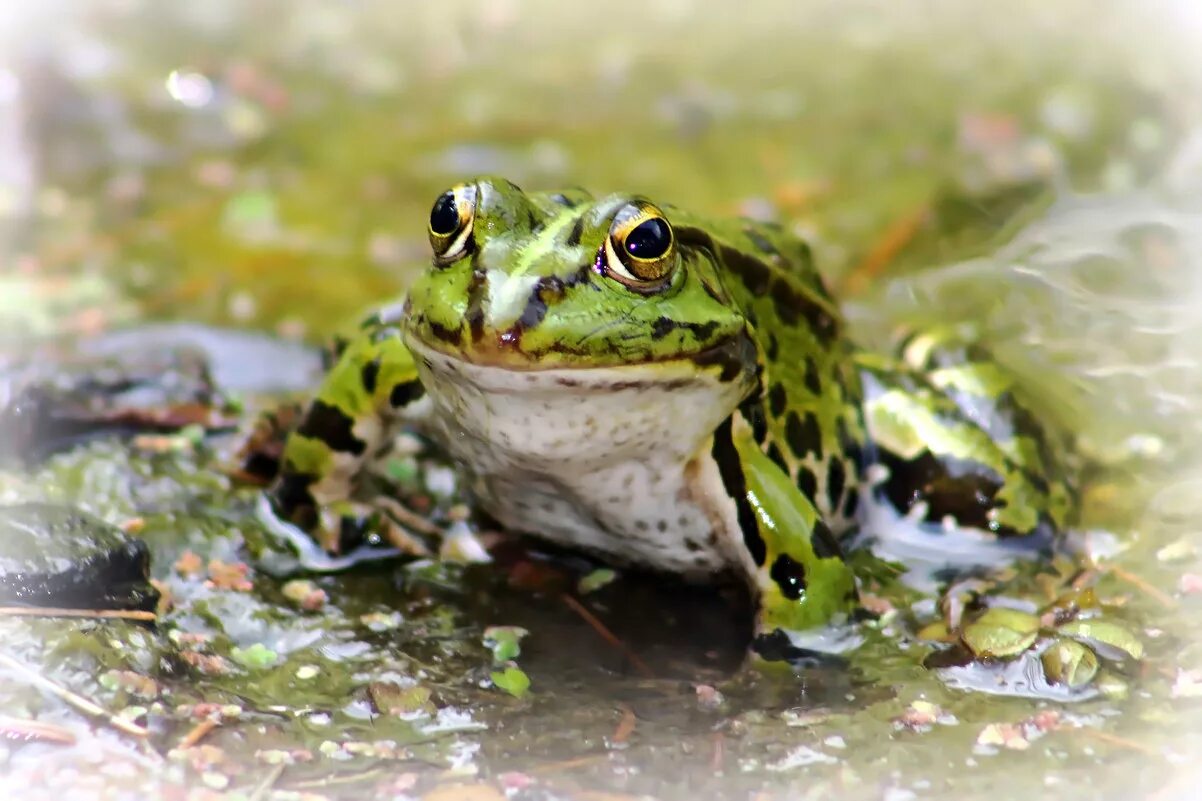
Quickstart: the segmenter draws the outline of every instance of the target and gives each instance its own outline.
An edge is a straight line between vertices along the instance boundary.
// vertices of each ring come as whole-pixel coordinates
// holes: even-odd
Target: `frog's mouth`
[[[556,345],[540,353],[531,353],[521,349],[519,337],[497,336],[495,343],[486,338],[464,348],[456,335],[453,340],[438,341],[438,330],[427,331],[411,326],[405,334],[406,344],[412,352],[428,357],[434,353],[448,362],[519,373],[561,372],[574,374],[595,371],[615,372],[650,366],[658,369],[668,365],[682,365],[688,374],[706,373],[723,383],[748,384],[753,381],[758,360],[756,347],[750,336],[743,331],[696,351],[653,353],[632,348],[629,352],[601,354]]]
[[[448,354],[419,341],[409,341],[423,384],[437,411],[435,419],[447,427],[448,446],[466,450],[458,455],[470,464],[483,449],[508,463],[545,471],[550,466],[635,458],[658,450],[661,455],[671,451],[683,463],[750,391],[755,374],[739,367],[734,378],[726,377],[731,368],[717,354],[703,358],[701,370],[696,356],[607,367],[543,367],[520,369],[468,360],[460,353]]]

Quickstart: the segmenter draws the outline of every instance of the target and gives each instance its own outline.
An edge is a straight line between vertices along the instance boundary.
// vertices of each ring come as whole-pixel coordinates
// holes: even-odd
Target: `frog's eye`
[[[624,206],[615,216],[604,244],[600,262],[606,274],[635,291],[646,293],[657,292],[665,287],[677,263],[674,234],[670,225],[660,210],[645,202],[636,202]]]
[[[468,250],[472,243],[471,235],[473,226],[476,202],[476,187],[472,185],[460,185],[445,192],[437,198],[430,212],[428,231],[429,239],[434,252],[435,264],[446,265],[462,257]]]

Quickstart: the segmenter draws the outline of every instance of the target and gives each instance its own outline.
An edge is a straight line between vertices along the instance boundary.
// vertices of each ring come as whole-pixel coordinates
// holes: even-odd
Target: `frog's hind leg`
[[[366,464],[394,439],[400,422],[421,417],[427,404],[413,359],[394,326],[372,326],[342,350],[306,411],[299,426],[289,436],[285,444],[280,473],[270,495],[279,514],[309,532],[328,553],[343,553],[361,536],[362,522],[369,514],[369,508],[351,500],[356,480]]]
[[[958,340],[950,332],[939,331],[912,336],[904,342],[898,358],[883,358],[862,354],[858,356],[865,392],[865,419],[878,461],[889,469],[881,490],[902,513],[920,513],[927,521],[973,527],[1004,536],[1061,531],[1067,523],[1072,499],[1062,455],[1067,449],[1062,437],[1039,421],[1021,401],[1015,376],[990,358],[980,347]]]

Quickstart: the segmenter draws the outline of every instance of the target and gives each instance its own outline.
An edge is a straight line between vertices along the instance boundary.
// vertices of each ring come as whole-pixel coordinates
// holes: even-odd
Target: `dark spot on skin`
[[[540,279],[531,291],[526,304],[521,315],[511,330],[513,341],[517,341],[523,332],[537,326],[544,318],[549,307],[562,298],[564,293],[564,284],[559,278],[551,276]]]
[[[648,525],[646,521],[640,519],[635,521],[636,528],[640,531],[648,531]],[[612,498],[611,501],[620,501],[621,499],[616,498]]]
[[[780,255],[773,243],[765,237],[753,227],[744,228],[744,233],[747,237],[757,249],[766,255],[775,256]]]
[[[297,430],[298,434],[322,441],[333,450],[362,456],[367,445],[353,434],[354,420],[337,408],[320,400],[316,400],[312,403],[303,421]]]
[[[858,510],[859,492],[853,487],[848,490],[844,503],[843,510],[843,516],[848,519],[854,519]]]
[[[769,408],[771,414],[775,417],[781,416],[784,412],[787,406],[787,393],[782,383],[775,383],[768,392]]]
[[[322,352],[322,369],[328,371],[338,361],[349,346],[350,342],[349,338],[340,336],[336,336]],[[366,323],[363,327],[369,327]]]
[[[716,463],[725,489],[736,505],[737,518],[746,548],[757,566],[764,565],[767,553],[766,545],[760,534],[756,515],[747,497],[746,483],[737,451],[733,443],[732,434],[733,417],[728,417],[715,429],[711,450],[711,454]]]
[[[709,297],[719,303],[724,303],[724,301],[717,289],[705,278],[700,279],[703,289]]]
[[[838,334],[838,324],[830,312],[796,287],[791,279],[781,278],[772,285],[772,297],[775,308],[782,322],[793,327],[803,315],[819,342],[831,342]]]
[[[766,350],[766,355],[769,361],[776,361],[779,356],[779,344],[775,335],[769,332],[768,336]]]
[[[380,365],[379,359],[376,359],[363,365],[361,369],[361,381],[364,388],[369,395],[374,395],[376,388]]]
[[[795,456],[802,457],[808,452],[813,451],[818,459],[822,459],[822,451],[821,433],[815,414],[811,411],[807,411],[803,422],[795,411],[789,411],[786,417],[785,433],[787,444]]]
[[[705,323],[680,322],[667,317],[660,317],[652,325],[652,337],[656,340],[662,339],[674,330],[683,329],[692,331],[698,340],[704,341],[710,338],[719,324],[716,320]]]
[[[785,597],[790,600],[799,600],[806,590],[806,579],[804,566],[786,554],[781,554],[774,561],[770,569],[770,577],[778,586]]]
[[[838,509],[842,496],[846,478],[844,465],[842,459],[837,457],[832,457],[829,461],[827,483],[826,488],[829,501],[829,508],[833,511]]]
[[[576,218],[565,242],[566,246],[574,247],[579,245],[584,229],[584,214]]]
[[[601,384],[592,384],[566,377],[555,377],[555,385],[569,388],[586,387],[595,392],[616,392],[628,390],[639,390],[654,387],[668,391],[676,391],[693,385],[693,381],[689,379],[676,379],[666,382],[634,380]]]
[[[296,472],[286,465],[270,494],[276,508],[282,517],[306,530],[310,530],[317,524],[317,514],[316,505],[309,488],[318,479],[313,474]]]
[[[771,284],[772,271],[770,267],[749,254],[734,248],[717,243],[709,233],[699,228],[685,226],[674,229],[677,241],[682,247],[707,250],[719,261],[740,277],[745,286],[755,295],[762,296],[767,292]]]
[[[702,546],[694,540],[690,538],[685,538],[684,543],[686,550],[692,553],[697,553],[702,550]]]
[[[538,231],[543,227],[541,221],[537,219],[533,211],[528,209],[527,212],[527,222],[529,231],[533,233]]]
[[[784,471],[787,472],[787,465],[783,454],[775,443],[771,443],[766,452],[768,458]]]
[[[822,390],[821,379],[818,366],[812,357],[807,357],[805,363],[805,384],[808,390],[815,396],[821,396]]]
[[[704,350],[692,357],[693,362],[699,366],[721,365],[719,380],[723,382],[730,382],[756,367],[756,353],[755,344],[747,334],[743,333],[713,347]]]
[[[817,492],[817,479],[812,470],[808,467],[803,465],[799,469],[796,483],[799,489],[809,500],[813,501]]]
[[[827,524],[821,520],[816,520],[811,535],[811,545],[816,556],[823,559],[830,558],[836,558],[843,559],[843,553],[837,539]]]
[[[567,208],[574,208],[577,204],[562,193],[557,193],[550,195],[550,199],[554,202]]]
[[[907,460],[883,449],[880,455],[882,463],[889,468],[890,477],[884,486],[885,495],[897,508],[907,512],[917,501],[926,501],[928,509],[927,520],[938,521],[949,514],[961,525],[983,528],[989,527],[988,512],[1001,504],[994,499],[1003,485],[1002,477],[987,466],[968,460],[962,460],[947,456],[939,458],[926,451],[913,459]]]
[[[478,342],[483,338],[484,318],[483,304],[487,291],[487,280],[485,271],[478,269],[474,269],[467,290],[467,304],[464,316],[471,334],[473,342]]]
[[[742,402],[739,407],[739,411],[752,429],[753,437],[758,444],[763,444],[767,437],[768,429],[762,401],[758,392]]]
[[[424,386],[417,380],[395,384],[390,392],[389,400],[392,407],[397,408],[405,407],[419,399],[424,395]]]
[[[762,296],[767,293],[771,285],[772,272],[768,265],[743,252],[736,249],[724,246],[719,246],[718,253],[722,262],[740,277],[748,289],[756,296]]]
[[[457,328],[450,328],[434,321],[427,319],[426,323],[432,335],[438,339],[453,345],[459,345],[461,341],[461,329]]]
[[[667,521],[660,519],[662,520],[657,521],[656,527],[659,532],[662,533],[666,532],[668,527]]]
[[[786,326],[796,326],[800,319],[800,297],[789,282],[783,279],[778,281],[773,289],[772,299],[777,315]]]

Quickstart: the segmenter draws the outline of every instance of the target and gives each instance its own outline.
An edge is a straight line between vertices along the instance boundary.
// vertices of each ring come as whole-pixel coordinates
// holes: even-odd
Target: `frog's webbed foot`
[[[401,555],[416,557],[430,556],[433,550],[424,537],[441,538],[441,529],[405,507],[399,502],[382,494],[369,503],[349,500],[324,505],[319,514],[319,525],[311,532],[318,544],[330,554],[351,554],[355,549],[365,546],[374,548],[391,547]]]
[[[748,664],[761,669],[771,663],[784,663],[793,668],[845,666],[847,661],[843,654],[859,646],[864,639],[848,625],[833,625],[815,631],[799,632],[788,632],[780,628],[756,635],[749,650]]]
[[[418,558],[430,556],[435,549],[427,536],[413,531],[398,522],[382,507],[386,505],[401,506],[390,499],[380,505],[355,501],[334,502],[310,509],[304,520],[308,525],[284,516],[269,494],[263,494],[257,516],[269,532],[292,547],[302,567],[307,570],[322,572],[338,571],[366,561],[402,557]],[[429,521],[423,521],[429,530],[438,531]]]

